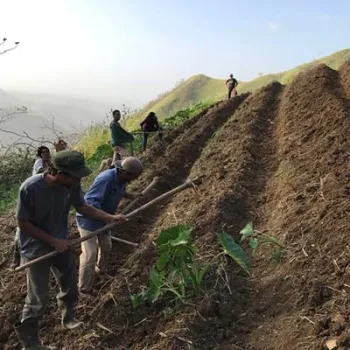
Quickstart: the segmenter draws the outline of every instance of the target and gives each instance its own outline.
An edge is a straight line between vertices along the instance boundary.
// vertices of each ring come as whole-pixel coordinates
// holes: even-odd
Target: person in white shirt
[[[38,157],[34,164],[33,168],[32,175],[35,175],[48,169],[51,163],[51,159],[50,150],[45,146],[39,146],[37,150],[37,157]]]

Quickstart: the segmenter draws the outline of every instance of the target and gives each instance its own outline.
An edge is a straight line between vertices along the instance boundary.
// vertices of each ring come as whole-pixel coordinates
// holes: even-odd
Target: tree
[[[14,41],[14,46],[9,48],[2,51],[0,51],[0,55],[4,54],[17,48],[20,43],[21,42],[16,41],[15,43]],[[0,42],[0,46],[4,45],[7,42],[7,38],[4,37],[1,43]]]

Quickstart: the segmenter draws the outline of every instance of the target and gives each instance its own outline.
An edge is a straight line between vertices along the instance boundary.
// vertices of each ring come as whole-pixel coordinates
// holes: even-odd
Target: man
[[[122,197],[135,198],[130,194],[126,193],[126,185],[138,177],[139,177],[143,170],[143,166],[139,159],[132,157],[126,157],[122,162],[118,161],[115,168],[106,170],[98,175],[91,187],[85,196],[85,202],[92,206],[110,214],[114,214]],[[80,256],[79,279],[79,291],[82,298],[89,299],[93,298],[92,289],[95,272],[102,272],[112,248],[111,233],[107,232],[83,242],[82,243],[82,253]],[[82,213],[78,213],[77,218],[78,230],[82,238],[92,232],[101,228],[106,224],[101,220],[91,219],[87,217]]]
[[[114,149],[113,161],[113,165],[117,160],[121,160],[122,156],[126,154],[126,143],[132,142],[134,139],[133,135],[122,128],[119,122],[121,115],[119,110],[114,110],[113,113],[113,120],[111,124],[110,125],[111,135],[112,137],[111,144]]]
[[[33,165],[32,176],[43,172],[48,169],[51,163],[51,157],[50,150],[45,146],[40,146],[37,150],[37,159]],[[14,269],[20,265],[20,251],[18,243],[19,237],[19,229],[17,228],[16,230],[14,243],[13,246],[13,254],[12,261],[10,265],[10,269]]]
[[[143,151],[145,151],[146,150],[149,133],[150,132],[152,132],[161,131],[162,129],[159,125],[157,117],[154,112],[150,112],[146,118],[140,123],[140,125],[144,133],[143,136],[143,143],[142,141]],[[160,132],[159,136],[160,140],[162,138],[162,134]]]
[[[238,95],[237,94],[236,87],[238,86],[238,82],[233,76],[233,74],[230,74],[230,78],[226,80],[225,84],[227,85],[228,89],[228,99],[231,99],[231,95],[233,91],[234,92],[234,96]]]
[[[74,307],[78,297],[75,255],[70,249],[70,243],[68,239],[68,218],[71,205],[79,212],[85,216],[107,223],[124,221],[125,217],[121,215],[111,215],[86,204],[84,200],[80,185],[81,179],[92,172],[85,164],[84,156],[80,152],[66,150],[57,153],[54,157],[50,168],[47,172],[30,177],[20,186],[18,201],[17,214],[22,264],[56,249],[59,254],[47,260],[34,264],[27,269],[27,292],[21,320],[14,325],[15,329],[24,349],[49,349],[39,344],[38,336],[38,322],[48,301],[49,286],[48,288],[50,268],[60,288],[60,292],[57,296],[58,305],[62,312],[62,325],[67,329],[77,329],[82,323],[74,320]]]

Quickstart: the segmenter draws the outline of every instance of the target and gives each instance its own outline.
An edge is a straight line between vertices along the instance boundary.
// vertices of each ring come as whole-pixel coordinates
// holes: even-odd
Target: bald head
[[[142,173],[143,169],[143,166],[141,162],[138,158],[134,157],[126,157],[121,163],[121,168],[127,172],[138,176]]]

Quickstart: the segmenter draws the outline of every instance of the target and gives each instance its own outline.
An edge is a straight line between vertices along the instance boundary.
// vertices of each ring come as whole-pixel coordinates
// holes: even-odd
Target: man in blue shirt
[[[128,183],[135,179],[142,173],[143,167],[139,159],[132,157],[126,157],[122,162],[118,161],[115,168],[107,170],[99,174],[85,196],[86,203],[107,213],[114,215],[118,207],[120,201],[123,197],[132,198],[134,197],[126,192],[126,187]],[[81,297],[88,299],[92,297],[91,293],[95,272],[100,272],[106,264],[110,252],[112,248],[111,233],[107,232],[102,234],[95,238],[82,242],[82,253],[80,256],[79,279],[78,285]],[[78,229],[81,237],[87,236],[86,235],[103,227],[106,222],[91,219],[77,212],[77,219]]]

